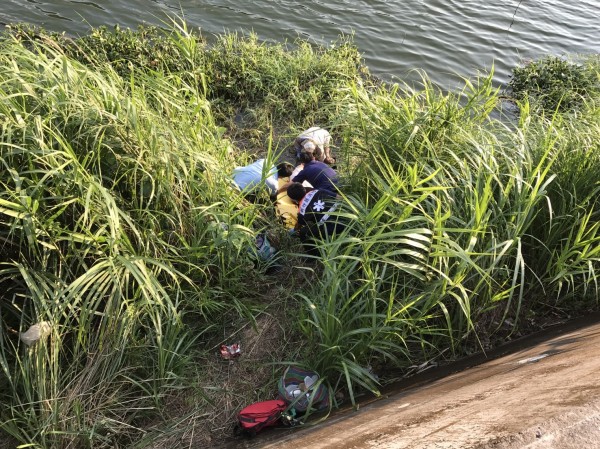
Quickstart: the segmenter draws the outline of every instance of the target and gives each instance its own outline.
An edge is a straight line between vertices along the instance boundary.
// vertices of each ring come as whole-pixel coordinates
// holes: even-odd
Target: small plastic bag
[[[235,343],[231,345],[221,345],[220,350],[221,355],[223,359],[228,360],[232,360],[240,356],[241,354],[241,349],[239,343]]]

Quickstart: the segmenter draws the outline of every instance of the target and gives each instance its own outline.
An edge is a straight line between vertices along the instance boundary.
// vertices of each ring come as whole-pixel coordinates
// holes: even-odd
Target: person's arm
[[[304,175],[304,170],[301,170],[295,175],[290,178],[290,181],[293,182],[297,182],[301,183],[306,180],[306,177]]]
[[[324,150],[324,155],[325,155],[323,163],[324,162],[330,165],[334,163],[335,163],[335,157],[334,159],[331,155],[330,149],[329,147],[325,147]]]
[[[270,196],[275,196],[279,193],[278,186],[278,181],[276,177],[274,176],[269,176],[269,177],[265,179],[265,183],[269,191]]]
[[[278,195],[282,193],[287,192],[287,188],[290,186],[291,182],[292,181],[285,183],[283,186],[278,189],[276,195]]]
[[[324,162],[328,164],[332,164],[336,161],[335,160],[331,155],[330,144],[331,140],[331,136],[328,132],[325,137],[323,145],[324,157]]]
[[[295,228],[297,232],[298,232],[305,227],[306,227],[307,223],[305,218],[303,214],[298,214],[297,216],[297,220]]]

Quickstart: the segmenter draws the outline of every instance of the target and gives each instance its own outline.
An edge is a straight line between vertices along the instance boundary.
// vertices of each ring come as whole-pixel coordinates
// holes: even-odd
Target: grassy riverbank
[[[502,101],[489,76],[466,80],[463,92],[442,93],[424,79],[422,87],[386,86],[371,78],[351,40],[343,39],[324,49],[300,41],[291,46],[262,44],[254,37],[223,35],[210,45],[178,23],[170,30],[96,30],[78,40],[20,28],[9,30],[0,41],[1,194],[0,198],[1,278],[4,293],[0,302],[0,430],[31,447],[151,447],[208,443],[228,433],[237,411],[250,402],[273,397],[276,380],[286,362],[303,363],[321,373],[338,398],[354,401],[357,393],[377,393],[380,383],[426,361],[443,361],[486,348],[552,320],[598,308],[598,297],[600,125],[597,60],[588,58],[585,69],[593,85],[570,96],[570,105],[556,114],[529,89],[519,90],[519,115],[508,121],[491,118]],[[315,123],[327,127],[334,136],[346,216],[352,224],[337,239],[323,243],[318,260],[306,260],[278,221],[267,199],[249,205],[229,185],[228,174],[260,153],[274,160],[284,157],[297,132]],[[281,251],[282,270],[274,276],[252,254],[255,233],[266,229]],[[50,335],[28,348],[19,339],[19,332],[45,321]],[[243,357],[231,365],[215,353],[220,343],[241,342]]]

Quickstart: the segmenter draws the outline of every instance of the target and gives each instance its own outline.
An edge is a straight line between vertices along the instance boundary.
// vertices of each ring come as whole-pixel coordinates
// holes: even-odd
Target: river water
[[[354,40],[371,72],[387,80],[417,81],[421,78],[417,69],[425,71],[434,83],[445,89],[452,89],[459,85],[459,76],[470,77],[494,68],[496,86],[508,82],[512,68],[525,59],[533,59],[547,54],[600,53],[600,0],[301,0],[72,0],[0,0],[0,24],[27,22],[55,31],[64,31],[71,35],[86,33],[90,26],[115,25],[134,27],[141,23],[161,24],[170,17],[184,17],[189,26],[198,27],[206,37],[226,31],[256,32],[261,39],[268,41],[290,42],[299,36],[321,44],[330,44],[342,34],[354,34]]]

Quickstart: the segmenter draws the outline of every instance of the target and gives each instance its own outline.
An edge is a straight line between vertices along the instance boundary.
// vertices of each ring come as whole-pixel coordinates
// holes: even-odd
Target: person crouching
[[[287,189],[287,195],[293,200],[298,203],[298,219],[296,229],[302,243],[305,244],[314,243],[314,240],[321,239],[331,236],[343,230],[344,226],[335,212],[339,209],[341,203],[336,195],[327,190],[313,189],[308,189],[298,182],[292,182]],[[315,254],[316,248],[307,248],[309,252]]]

